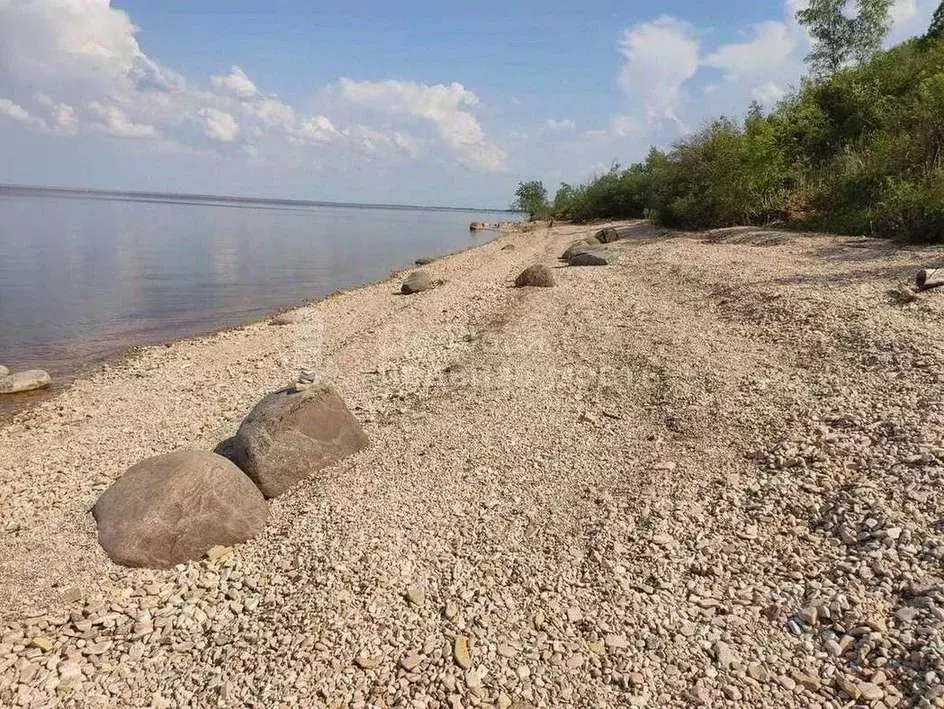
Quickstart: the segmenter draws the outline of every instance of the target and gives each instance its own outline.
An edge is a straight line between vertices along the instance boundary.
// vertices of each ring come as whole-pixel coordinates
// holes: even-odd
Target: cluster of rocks
[[[270,394],[260,401],[241,424],[235,436],[221,443],[215,451],[179,450],[142,461],[126,472],[101,495],[93,509],[101,544],[112,560],[124,566],[166,568],[201,557],[214,546],[227,546],[250,539],[263,531],[268,513],[264,499],[280,496],[305,478],[368,446],[368,439],[334,387],[316,382],[312,375],[304,372],[295,386]]]
[[[21,393],[46,388],[52,383],[50,375],[45,370],[28,370],[11,374],[7,367],[0,365],[0,395]]]
[[[605,248],[605,245],[621,240],[627,236],[626,232],[613,227],[609,227],[598,231],[595,235],[586,237],[572,243],[563,253],[560,257],[570,266],[601,266],[610,264],[610,255]]]

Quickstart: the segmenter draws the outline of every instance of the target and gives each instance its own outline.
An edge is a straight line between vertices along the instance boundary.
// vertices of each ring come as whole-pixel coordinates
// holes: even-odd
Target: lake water
[[[393,270],[410,265],[416,257],[441,255],[491,240],[494,233],[468,231],[469,221],[509,221],[515,216],[501,213],[212,200],[197,198],[106,198],[101,195],[73,195],[0,189],[0,363],[12,369],[46,368],[59,383],[96,361],[119,353],[131,345],[154,344],[261,319],[276,309],[311,301],[336,290],[384,278]],[[6,396],[0,404],[7,412],[22,397]]]

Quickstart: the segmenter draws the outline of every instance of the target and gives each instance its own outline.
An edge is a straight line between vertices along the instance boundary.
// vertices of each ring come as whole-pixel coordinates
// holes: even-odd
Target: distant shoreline
[[[250,206],[255,208],[264,207],[278,208],[287,207],[322,207],[383,210],[452,212],[466,212],[504,214],[521,214],[513,210],[507,209],[389,204],[385,203],[363,203],[252,197],[140,191],[126,191],[0,184],[0,197],[14,196],[95,199],[183,205],[215,206],[236,208]]]

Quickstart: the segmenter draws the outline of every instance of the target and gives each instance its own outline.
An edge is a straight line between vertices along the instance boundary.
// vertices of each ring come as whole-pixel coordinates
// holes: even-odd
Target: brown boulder
[[[601,247],[601,243],[594,236],[588,236],[583,239],[573,242],[565,251],[560,258],[567,260],[575,254]]]
[[[200,557],[214,545],[226,546],[247,540],[263,530],[267,515],[267,510],[263,497],[249,478],[230,461],[216,454],[194,450],[180,450],[147,459],[129,469],[100,496],[92,511],[97,523],[100,543],[112,560],[125,566],[165,568]]]
[[[551,287],[555,285],[554,277],[550,268],[545,265],[535,264],[527,268],[517,276],[514,283],[516,287],[524,287],[528,286],[543,287]]]
[[[418,270],[409,274],[401,286],[401,293],[409,295],[428,290],[433,288],[435,284],[426,271]]]
[[[595,239],[603,244],[615,242],[621,239],[620,233],[614,227],[609,227],[601,230],[595,234]]]
[[[347,408],[335,389],[324,384],[311,384],[300,390],[296,388],[276,392],[263,398],[241,424],[231,446],[232,460],[240,467],[268,498],[280,495],[306,477],[366,447],[369,442],[360,425]]]

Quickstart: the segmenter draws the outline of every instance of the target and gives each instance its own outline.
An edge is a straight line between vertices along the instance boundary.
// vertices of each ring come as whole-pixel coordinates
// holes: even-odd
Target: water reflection
[[[483,216],[479,213],[317,207],[185,204],[42,197],[0,194],[0,362],[12,368],[44,368],[57,376],[130,345],[174,339],[259,318],[275,308],[315,299],[341,288],[381,278],[395,268],[407,265],[417,256],[442,254],[491,239],[491,233],[468,234],[468,223]]]

